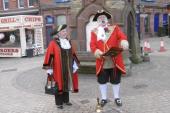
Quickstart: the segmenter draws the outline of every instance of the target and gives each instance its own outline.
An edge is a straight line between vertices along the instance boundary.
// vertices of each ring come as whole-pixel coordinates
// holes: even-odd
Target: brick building
[[[32,15],[30,14],[36,14],[36,16],[39,12],[39,7],[38,3],[39,4],[38,0],[0,0],[0,16],[5,16],[18,15],[25,14],[23,15],[28,14]]]
[[[70,38],[73,40],[74,44],[77,49],[78,52],[79,50],[81,55],[85,53],[86,57],[89,53],[90,55],[89,42],[90,38],[89,33],[90,35],[90,30],[94,28],[94,24],[92,21],[94,15],[98,10],[102,10],[103,9],[109,12],[112,16],[111,23],[115,23],[121,26],[122,30],[127,34],[129,43],[130,43],[130,49],[132,50],[131,54],[132,53],[131,57],[134,62],[139,62],[141,54],[140,53],[139,39],[138,36],[136,29],[135,15],[135,11],[133,6],[134,2],[134,0],[0,0],[0,16],[19,15],[17,14],[23,15],[27,14],[32,15],[42,15],[44,19],[44,27],[43,31],[44,39],[44,43],[45,47],[47,47],[51,39],[52,39],[50,35],[51,32],[56,25],[63,24],[67,24],[69,27]]]
[[[121,26],[123,31],[128,35],[128,39],[130,44],[130,49],[132,49],[132,57],[136,63],[140,61],[140,53],[139,40],[136,29],[135,16],[135,11],[133,7],[133,0],[123,0],[119,1],[115,0],[54,0],[47,0],[41,0],[40,11],[44,18],[45,27],[44,32],[45,39],[44,42],[46,42],[46,46],[47,46],[51,39],[50,34],[54,26],[61,24],[67,24],[69,27],[70,38],[71,38],[80,54],[84,54],[84,52],[86,56],[91,53],[90,52],[89,43],[90,38],[89,33],[90,35],[90,30],[94,28],[95,25],[92,21],[94,15],[98,10],[102,10],[103,9],[107,11],[112,14],[112,16],[111,23],[115,23],[120,25]]]
[[[136,0],[134,4],[135,4],[137,13],[137,25],[139,25],[139,12],[137,11],[140,11],[140,25],[142,26],[137,26],[139,32],[139,27],[142,34],[150,34],[152,36],[158,35],[159,36],[167,35],[168,18],[167,6],[170,2],[169,0]]]

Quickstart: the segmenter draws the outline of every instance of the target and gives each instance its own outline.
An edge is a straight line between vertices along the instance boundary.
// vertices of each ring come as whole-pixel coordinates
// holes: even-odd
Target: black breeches
[[[121,71],[117,68],[112,69],[114,68],[110,69],[104,69],[99,73],[98,78],[98,83],[101,84],[107,84],[105,83],[110,82],[112,84],[119,84],[121,81]]]

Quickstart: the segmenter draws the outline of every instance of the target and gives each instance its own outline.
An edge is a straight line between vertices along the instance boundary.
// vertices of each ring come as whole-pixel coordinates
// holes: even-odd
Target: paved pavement
[[[71,107],[65,106],[63,110],[57,109],[54,100],[54,96],[50,95],[44,94],[44,87],[46,80],[46,76],[45,71],[41,69],[43,61],[43,56],[39,56],[31,58],[0,58],[0,113],[95,113],[96,102],[96,98],[100,97],[95,75],[79,75],[79,79],[80,91],[78,94],[71,94],[71,101],[74,105]],[[170,109],[170,84],[169,73],[170,65],[169,61],[170,51],[170,38],[163,37],[167,51],[162,53],[158,52],[160,43],[160,38],[149,38],[150,45],[153,51],[150,55],[151,61],[149,62],[145,62],[132,66],[132,73],[130,76],[122,78],[121,90],[121,94],[123,102],[123,106],[119,108],[114,104],[111,86],[108,88],[108,92],[109,102],[103,110],[103,113],[169,113]]]

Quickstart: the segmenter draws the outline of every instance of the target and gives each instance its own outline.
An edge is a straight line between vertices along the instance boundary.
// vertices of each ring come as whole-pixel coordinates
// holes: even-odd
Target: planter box
[[[150,57],[148,56],[143,56],[143,61],[145,62],[149,62],[150,61]]]

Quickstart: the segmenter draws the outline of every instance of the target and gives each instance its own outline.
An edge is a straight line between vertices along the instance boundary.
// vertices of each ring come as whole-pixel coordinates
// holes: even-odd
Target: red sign
[[[0,23],[4,24],[11,23],[15,23],[19,21],[19,19],[14,17],[9,17],[11,18],[2,18],[0,19]]]
[[[21,52],[20,48],[0,48],[0,57],[20,57],[21,56]]]
[[[25,22],[42,22],[41,17],[35,17],[27,16],[29,17],[25,17],[24,21],[25,19]]]

